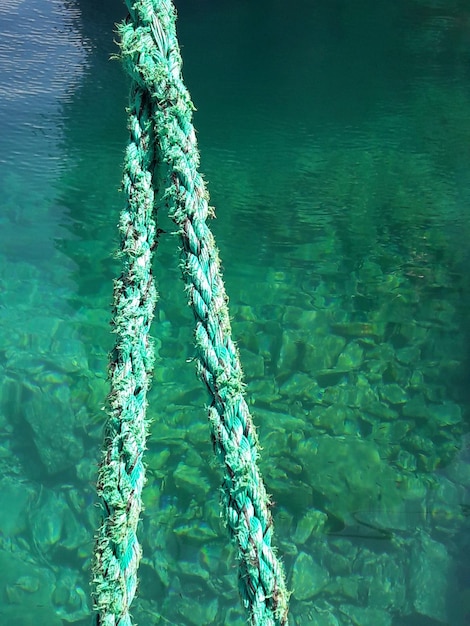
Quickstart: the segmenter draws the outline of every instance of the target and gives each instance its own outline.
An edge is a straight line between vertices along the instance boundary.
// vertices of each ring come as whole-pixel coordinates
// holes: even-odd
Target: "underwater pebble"
[[[368,405],[368,404],[377,400],[377,391],[371,386],[369,381],[364,374],[358,373],[354,384],[349,386],[347,398],[345,401],[346,404],[362,409]]]
[[[71,393],[69,389],[63,397],[57,397],[52,394],[35,393],[24,404],[24,417],[31,427],[33,434],[33,441],[44,467],[49,475],[54,475],[72,467],[83,457],[84,451],[83,441],[75,431],[75,416],[71,399]],[[60,388],[64,393],[64,386]]]
[[[296,328],[308,329],[312,332],[316,332],[320,326],[320,328],[324,326],[326,318],[323,312],[308,307],[302,308],[294,306],[286,306],[283,317],[283,326],[287,327]]]
[[[297,545],[293,542],[287,541],[281,539],[280,541],[279,539],[279,545],[283,555],[293,557],[297,556],[299,552]]]
[[[343,371],[348,371],[352,370],[357,369],[361,366],[363,359],[364,349],[356,342],[353,341],[348,344],[343,352],[339,356],[337,361],[336,368]]]
[[[80,546],[88,544],[91,538],[94,529],[87,530],[82,520],[79,520],[68,505],[66,504],[63,509],[62,516],[62,534],[57,547],[72,551],[77,550]]]
[[[428,487],[424,481],[417,475],[413,475],[406,476],[403,481],[404,486],[406,486],[406,496],[407,502],[413,503],[411,502],[415,501],[416,503],[415,507],[419,509],[420,503],[424,503],[426,496]]]
[[[454,460],[449,467],[446,468],[446,472],[449,477],[452,481],[458,485],[462,485],[468,489],[470,489],[470,464],[458,458]]]
[[[295,543],[299,545],[303,544],[308,540],[312,533],[318,533],[323,531],[326,522],[328,518],[327,514],[315,509],[311,508],[301,517],[297,524],[296,529],[292,538]]]
[[[56,583],[57,574],[49,567],[40,567],[32,562],[32,555],[30,549],[26,555],[20,553],[14,554],[9,546],[8,551],[0,550],[0,582],[3,586],[3,591],[9,603],[13,604],[11,613],[9,613],[8,603],[3,601],[0,607],[2,624],[22,624],[24,618],[25,622],[33,625],[33,621],[25,621],[34,615],[34,624],[50,624],[56,626],[62,626],[61,621],[55,617],[51,603],[51,599]]]
[[[420,357],[420,349],[416,346],[407,346],[396,350],[395,354],[398,361],[403,364],[407,365],[418,362]]]
[[[295,618],[289,612],[289,626],[296,626],[343,626],[344,622],[340,622],[334,613],[338,611],[334,606],[330,606],[329,610],[324,612],[319,612],[318,608],[315,604],[312,608],[311,604],[302,603],[300,606],[300,611],[301,615],[294,621]]]
[[[428,493],[428,512],[435,528],[442,532],[450,535],[458,531],[462,524],[464,515],[463,517],[462,501],[465,497],[460,489],[455,483],[443,476],[439,475],[434,489]]]
[[[33,605],[15,603],[10,606],[6,605],[2,606],[2,620],[4,620],[4,624],[9,624],[17,626],[64,626],[63,622],[56,613],[55,609],[47,604],[38,605],[32,604]]]
[[[337,369],[327,369],[325,370],[321,369],[313,373],[321,388],[332,388],[341,383],[345,383],[347,372]],[[323,399],[324,402],[329,403],[335,402],[332,396],[325,393]],[[330,389],[330,394],[336,394],[336,398],[338,395],[338,389]]]
[[[317,427],[323,429],[333,435],[352,434],[358,434],[358,428],[357,421],[355,417],[355,413],[351,408],[338,405],[333,405],[323,409],[318,408],[312,411],[311,419],[313,424]]]
[[[256,378],[262,378],[265,374],[265,360],[261,355],[250,350],[240,348],[240,357],[244,372],[246,373],[247,381]]]
[[[6,476],[0,480],[0,534],[7,537],[24,531],[27,523],[27,518],[25,514],[28,509],[28,505],[35,495],[35,491],[32,487],[21,482]]]
[[[207,581],[211,574],[198,563],[183,561],[179,559],[177,564],[180,575],[186,576],[189,578],[197,578],[203,581]]]
[[[166,553],[163,548],[161,548],[154,552],[153,557],[149,561],[153,569],[157,575],[164,587],[168,588],[170,581],[170,565],[168,557]]]
[[[403,444],[407,449],[411,449],[414,453],[420,452],[430,456],[432,456],[435,451],[435,447],[432,440],[422,435],[415,431],[411,431],[406,438],[403,443]]]
[[[279,344],[280,330],[276,328],[275,330],[263,329],[263,330],[258,337],[259,347],[259,356],[263,359],[266,369],[269,371],[276,370],[281,371],[278,359],[279,355]]]
[[[422,390],[424,386],[424,377],[422,372],[418,370],[415,369],[412,373],[409,380],[409,386],[411,389]]]
[[[406,557],[404,552],[398,555],[392,552],[378,555],[371,552],[364,570],[369,574],[365,592],[368,597],[367,607],[373,608],[393,611],[391,612],[402,611],[407,605]],[[415,527],[413,524],[409,524],[408,531],[413,532]]]
[[[84,455],[77,463],[75,467],[76,472],[78,480],[84,483],[90,484],[94,485],[96,483],[97,475],[98,462],[97,458],[88,457]]]
[[[378,442],[381,446],[385,446],[390,441],[398,443],[402,439],[404,438],[413,426],[408,420],[402,420],[396,419],[395,421],[374,423],[372,429],[371,438]]]
[[[382,399],[390,404],[395,405],[403,404],[407,401],[408,397],[406,392],[397,384],[392,383],[390,384],[384,384],[379,387],[379,393]]]
[[[247,400],[248,404],[260,403],[270,405],[279,398],[279,391],[278,386],[273,377],[264,376],[264,378],[254,379],[250,381],[249,388],[249,393]]]
[[[351,574],[352,562],[350,558],[332,550],[326,550],[322,556],[322,560],[325,565],[332,576],[347,577]]]
[[[416,395],[407,401],[402,408],[402,414],[407,417],[415,418],[420,419],[426,419],[428,416],[428,405],[425,401],[422,393]]]
[[[179,596],[177,607],[178,613],[186,619],[190,624],[194,624],[194,626],[203,626],[215,624],[215,620],[218,610],[218,599],[216,598],[208,602],[202,603],[191,600],[182,595]]]
[[[50,490],[43,489],[39,501],[31,511],[30,516],[31,531],[35,547],[38,551],[40,556],[44,557],[50,549],[58,543],[62,536],[65,510],[68,508],[66,503],[61,497]]]
[[[31,593],[38,591],[40,585],[40,581],[38,577],[29,575],[23,575],[18,578],[15,582],[15,586],[24,591]]]
[[[377,383],[382,382],[383,373],[386,369],[387,365],[381,361],[375,359],[373,360],[368,360],[365,364],[364,370],[369,381],[375,385]]]
[[[451,559],[444,545],[432,539],[422,531],[412,544],[409,569],[409,592],[412,605],[417,615],[424,616],[444,624],[449,624],[446,603],[448,585],[451,569]]]
[[[383,373],[383,383],[396,383],[403,388],[405,388],[408,386],[411,375],[411,370],[407,367],[400,365],[397,361],[393,361],[387,368]]]
[[[327,406],[331,405],[334,406],[338,404],[346,404],[349,395],[347,385],[343,380],[341,384],[333,386],[327,387],[323,390],[322,405]],[[319,373],[320,378],[321,380],[321,373]]]
[[[338,335],[348,338],[355,338],[372,337],[378,339],[382,339],[384,332],[384,325],[379,323],[357,322],[348,322],[344,323],[335,323],[331,325],[332,331]]]
[[[145,458],[145,463],[146,467],[150,472],[153,471],[160,470],[165,467],[171,455],[170,451],[166,447],[162,450],[158,451],[150,449],[146,451]],[[207,435],[207,428],[204,424],[203,426],[205,429]],[[195,425],[196,429],[198,426],[196,423]]]
[[[435,421],[438,425],[443,426],[453,425],[461,422],[462,417],[460,408],[457,404],[450,402],[446,402],[439,405],[430,404],[428,407],[428,413],[429,419]]]
[[[313,340],[309,337],[307,341],[299,345],[302,352],[302,363],[301,368],[305,371],[314,374],[319,370],[327,370],[333,368],[336,364],[337,359],[345,343],[343,338],[333,335],[322,336],[317,334]]]
[[[369,608],[364,608],[357,606],[345,604],[340,605],[340,611],[346,615],[351,619],[354,626],[392,626],[392,616],[387,612],[379,609]]]
[[[277,462],[280,468],[284,470],[289,474],[293,476],[301,474],[303,471],[302,465],[298,461],[293,458],[289,456],[278,456],[274,452],[270,459],[277,457]],[[279,451],[279,448],[276,449]]]
[[[268,410],[256,407],[254,410],[254,415],[256,423],[262,428],[275,431],[281,434],[285,442],[286,433],[302,433],[306,426],[306,421],[288,413],[285,413],[280,411]],[[278,450],[282,452],[284,448],[283,444]]]
[[[417,469],[417,464],[416,457],[407,451],[402,449],[400,449],[397,457],[395,461],[395,465],[401,469],[410,472],[415,472]]]
[[[437,384],[433,384],[428,381],[423,384],[422,388],[425,398],[432,403],[437,403],[444,402],[448,396],[447,389],[443,385]],[[439,367],[433,366],[429,370],[425,372],[425,376],[429,377],[431,371],[435,378],[436,372],[439,377],[441,375]]]
[[[397,491],[394,479],[395,473],[379,454],[380,449],[375,442],[348,435],[336,438],[325,434],[316,440],[307,440],[297,445],[297,454],[310,478],[312,489],[324,496],[329,512],[341,519],[346,512],[364,510],[376,506],[380,500],[382,506],[391,505],[400,495]],[[382,486],[387,484],[387,490]]]
[[[180,462],[173,473],[173,477],[177,488],[185,491],[190,494],[202,499],[207,495],[210,490],[210,486],[207,478],[202,475],[198,467],[193,467]]]
[[[218,537],[217,533],[204,522],[200,521],[199,523],[195,522],[190,524],[181,524],[173,528],[173,532],[178,536],[184,537],[192,541],[204,543]]]
[[[227,611],[223,619],[219,623],[224,624],[224,626],[239,626],[246,623],[246,615],[244,611],[240,608],[236,608],[230,607]]]
[[[65,373],[88,375],[88,361],[85,349],[82,342],[72,338],[60,337],[54,339],[51,344],[49,358],[52,366]]]
[[[359,598],[362,577],[350,574],[343,577],[337,577],[333,584],[328,584],[328,592],[335,596],[342,596],[344,599],[357,602]]]
[[[303,509],[306,503],[312,501],[312,486],[300,480],[288,477],[286,473],[278,472],[273,469],[270,472],[265,465],[262,469],[269,493],[275,493],[277,503],[296,509]]]
[[[280,506],[276,506],[273,511],[276,529],[280,537],[291,537],[293,530],[293,523],[294,517],[290,510],[290,506],[288,510],[288,508]]]
[[[78,577],[74,571],[66,568],[62,568],[58,577],[57,584],[52,597],[52,600],[56,608],[56,613],[60,616],[62,620],[71,623],[80,621],[86,619],[90,613],[90,609],[87,596],[82,588],[78,583]]]
[[[307,406],[317,404],[321,404],[323,401],[323,396],[324,392],[315,380],[308,374],[301,372],[296,372],[281,384],[279,391],[282,395],[290,399],[297,397],[301,399],[303,404]]]
[[[324,567],[315,562],[313,558],[305,552],[300,552],[294,564],[293,570],[292,581],[293,596],[298,600],[305,600],[313,597],[319,593],[323,587],[325,587],[329,579],[329,573]]]
[[[224,573],[224,569],[221,565],[230,566],[228,562],[231,560],[231,555],[227,556],[227,546],[224,538],[223,540],[206,542],[198,551],[198,564],[213,575]]]
[[[395,420],[398,416],[397,411],[393,409],[387,404],[383,402],[376,401],[372,401],[367,404],[365,408],[367,412],[381,419],[386,420]]]

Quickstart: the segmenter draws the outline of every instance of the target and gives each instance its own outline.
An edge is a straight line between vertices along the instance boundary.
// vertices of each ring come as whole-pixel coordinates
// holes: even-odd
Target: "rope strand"
[[[120,215],[121,253],[123,260],[123,272],[114,284],[113,330],[117,336],[115,348],[110,356],[109,371],[111,389],[108,399],[108,416],[105,431],[103,456],[99,470],[97,488],[105,513],[104,521],[98,532],[93,561],[93,580],[95,608],[98,613],[96,622],[101,626],[131,626],[129,609],[135,594],[137,585],[137,571],[142,551],[135,534],[141,510],[141,493],[146,478],[142,459],[147,435],[146,398],[153,366],[154,353],[149,331],[155,308],[156,292],[151,271],[152,250],[155,244],[154,197],[152,178],[155,157],[154,140],[151,136],[150,109],[147,93],[136,87],[132,95],[133,106],[129,114],[130,141],[125,156],[123,188],[127,196],[127,205]]]

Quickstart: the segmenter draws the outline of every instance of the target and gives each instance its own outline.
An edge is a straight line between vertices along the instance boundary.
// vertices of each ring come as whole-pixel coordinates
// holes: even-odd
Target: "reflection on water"
[[[361,3],[360,10],[346,1],[274,3],[178,1],[177,5],[186,79],[195,101],[203,170],[219,217],[213,224],[223,261],[233,320],[263,451],[262,470],[275,504],[276,537],[292,590],[290,623],[343,626],[467,625],[470,614],[469,526],[470,450],[468,430],[468,253],[470,181],[469,47],[470,5],[465,1],[400,0]],[[115,51],[113,26],[126,12],[110,2],[9,0],[0,9],[3,36],[0,48],[2,151],[0,162],[2,201],[0,238],[2,391],[1,398],[0,583],[4,599],[0,615],[17,625],[89,624],[89,564],[99,512],[94,505],[94,488],[107,389],[106,362],[110,348],[109,313],[117,243],[116,224],[123,199],[118,192],[125,139],[126,78],[110,56]],[[161,295],[153,331],[158,356],[149,410],[153,424],[147,455],[148,473],[141,530],[144,553],[135,618],[139,624],[242,624],[246,621],[239,606],[234,555],[219,515],[219,472],[214,466],[204,410],[206,397],[193,373],[192,323],[178,275],[177,242],[166,216],[159,216],[163,233],[154,267]]]

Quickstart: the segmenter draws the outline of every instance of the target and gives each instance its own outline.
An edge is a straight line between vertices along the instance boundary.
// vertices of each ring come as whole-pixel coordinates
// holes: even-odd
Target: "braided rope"
[[[212,397],[209,415],[214,446],[224,468],[222,505],[229,529],[238,546],[240,566],[239,583],[243,603],[250,611],[251,624],[258,626],[287,625],[288,598],[283,569],[271,545],[272,531],[271,503],[264,486],[257,464],[259,448],[254,426],[244,396],[244,384],[238,353],[232,340],[226,294],[221,275],[218,253],[206,220],[209,215],[208,196],[203,179],[198,172],[199,158],[192,118],[193,105],[181,77],[181,59],[175,29],[176,13],[170,0],[145,0],[129,2],[131,20],[120,28],[123,62],[130,75],[143,91],[148,90],[153,106],[153,120],[159,161],[167,165],[165,198],[170,208],[170,215],[178,226],[183,245],[182,258],[182,271],[196,323],[195,336],[198,353],[198,373]]]
[[[146,412],[147,402],[146,398],[153,366],[154,353],[149,331],[155,308],[156,292],[151,271],[151,255],[155,243],[156,227],[153,217],[154,193],[152,182],[155,155],[150,118],[151,109],[147,93],[135,85],[131,97],[133,105],[129,113],[130,141],[127,148],[124,165],[123,188],[127,196],[127,205],[120,215],[121,251],[123,258],[123,272],[114,284],[113,326],[117,337],[116,345],[110,357],[109,372],[111,383],[111,390],[108,400],[108,418],[105,431],[103,456],[99,470],[97,490],[104,507],[105,518],[97,536],[93,562],[93,579],[96,622],[99,626],[131,626],[129,608],[135,595],[137,584],[137,571],[142,551],[135,535],[141,509],[141,496],[145,475],[142,459],[147,433]]]

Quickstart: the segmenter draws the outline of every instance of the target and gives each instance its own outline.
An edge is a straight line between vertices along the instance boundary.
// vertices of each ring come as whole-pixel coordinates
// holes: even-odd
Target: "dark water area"
[[[246,1],[176,1],[184,76],[197,109],[194,115],[203,171],[217,216],[211,223],[222,259],[234,334],[244,367],[248,398],[262,446],[261,470],[274,501],[275,539],[292,592],[289,624],[328,626],[464,626],[470,623],[470,517],[469,354],[470,254],[470,0]],[[100,513],[94,493],[105,415],[108,354],[114,342],[110,329],[112,282],[119,272],[117,221],[125,200],[120,190],[129,85],[117,59],[116,25],[127,13],[123,3],[69,0],[6,0],[0,8],[0,191],[0,381],[0,622],[24,626],[91,625],[90,561]],[[219,514],[220,471],[213,458],[205,407],[208,397],[194,374],[192,320],[180,276],[176,230],[162,210],[157,218],[163,233],[154,264],[159,298],[154,326],[157,359],[148,410],[152,423],[146,460],[148,473],[140,533],[143,551],[135,623],[240,626],[247,622],[238,597],[235,554]]]

